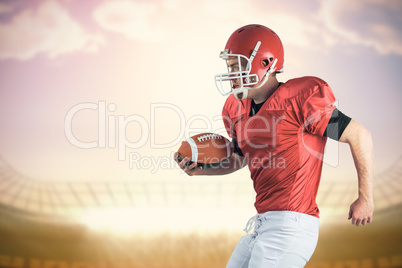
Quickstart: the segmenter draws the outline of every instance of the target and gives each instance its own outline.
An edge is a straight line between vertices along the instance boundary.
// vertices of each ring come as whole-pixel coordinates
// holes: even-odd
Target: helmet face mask
[[[215,84],[219,92],[224,96],[232,94],[238,99],[243,99],[247,98],[248,90],[261,88],[266,82],[271,73],[283,71],[284,56],[282,43],[278,36],[270,29],[264,26],[256,24],[247,25],[236,30],[230,37],[224,49],[219,56],[227,62],[228,73],[224,73],[215,75]],[[237,69],[231,67],[237,67]]]
[[[243,98],[245,98],[247,94],[247,87],[255,85],[259,82],[259,77],[255,74],[250,74],[252,63],[250,59],[243,55],[237,54],[231,54],[226,51],[221,51],[220,57],[226,61],[228,72],[215,75],[215,84],[219,92],[224,96],[232,94],[237,98],[239,94],[243,93]]]

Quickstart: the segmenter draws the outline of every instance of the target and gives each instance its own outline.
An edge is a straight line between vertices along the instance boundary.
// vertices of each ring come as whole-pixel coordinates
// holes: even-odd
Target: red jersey
[[[308,214],[317,217],[319,216],[319,210],[316,203],[316,197],[320,181],[323,162],[323,156],[326,139],[323,135],[332,113],[335,108],[334,104],[335,98],[331,89],[325,81],[315,77],[303,77],[290,80],[280,85],[272,95],[268,98],[260,109],[254,116],[249,117],[252,99],[236,100],[232,94],[227,99],[222,112],[224,123],[230,137],[237,141],[241,150],[246,158],[256,194],[255,206],[258,213],[286,210]]]

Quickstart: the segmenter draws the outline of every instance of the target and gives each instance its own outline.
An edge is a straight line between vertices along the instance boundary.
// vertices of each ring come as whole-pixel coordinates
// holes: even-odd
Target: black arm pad
[[[324,133],[324,136],[328,137],[335,140],[339,141],[339,139],[350,122],[351,118],[347,116],[340,111],[336,108],[335,108],[331,116],[331,118],[328,124]]]

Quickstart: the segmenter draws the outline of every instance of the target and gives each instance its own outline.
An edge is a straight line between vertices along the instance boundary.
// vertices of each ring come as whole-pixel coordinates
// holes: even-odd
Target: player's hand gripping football
[[[188,162],[190,160],[188,157],[184,157],[180,162],[179,157],[177,151],[174,155],[174,158],[177,163],[179,166],[186,174],[190,176],[197,175],[202,171],[202,167],[198,167],[196,162],[194,162],[189,165]]]
[[[372,222],[372,217],[374,208],[373,199],[371,198],[367,199],[361,198],[360,197],[353,203],[352,203],[350,207],[348,220],[352,219],[352,224],[358,226],[361,224],[364,225]]]

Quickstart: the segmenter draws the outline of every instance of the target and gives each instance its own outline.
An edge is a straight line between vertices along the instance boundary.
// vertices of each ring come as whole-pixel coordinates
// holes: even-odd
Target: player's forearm
[[[220,164],[219,166],[211,168],[200,170],[198,174],[196,175],[224,175],[232,173],[242,168],[247,165],[244,157],[241,157],[233,153],[231,157],[226,161]]]
[[[362,131],[361,135],[356,143],[350,144],[352,153],[358,176],[359,190],[359,198],[363,198],[370,201],[373,197],[372,190],[373,192],[373,172],[374,168],[373,159],[373,148],[371,134],[366,130]]]
[[[373,145],[371,136],[370,132],[357,122],[352,120],[346,129],[340,140],[340,141],[347,142],[350,146],[356,169],[358,177],[359,194],[359,198],[362,198],[366,200],[372,200],[373,196],[373,180],[374,160]]]

